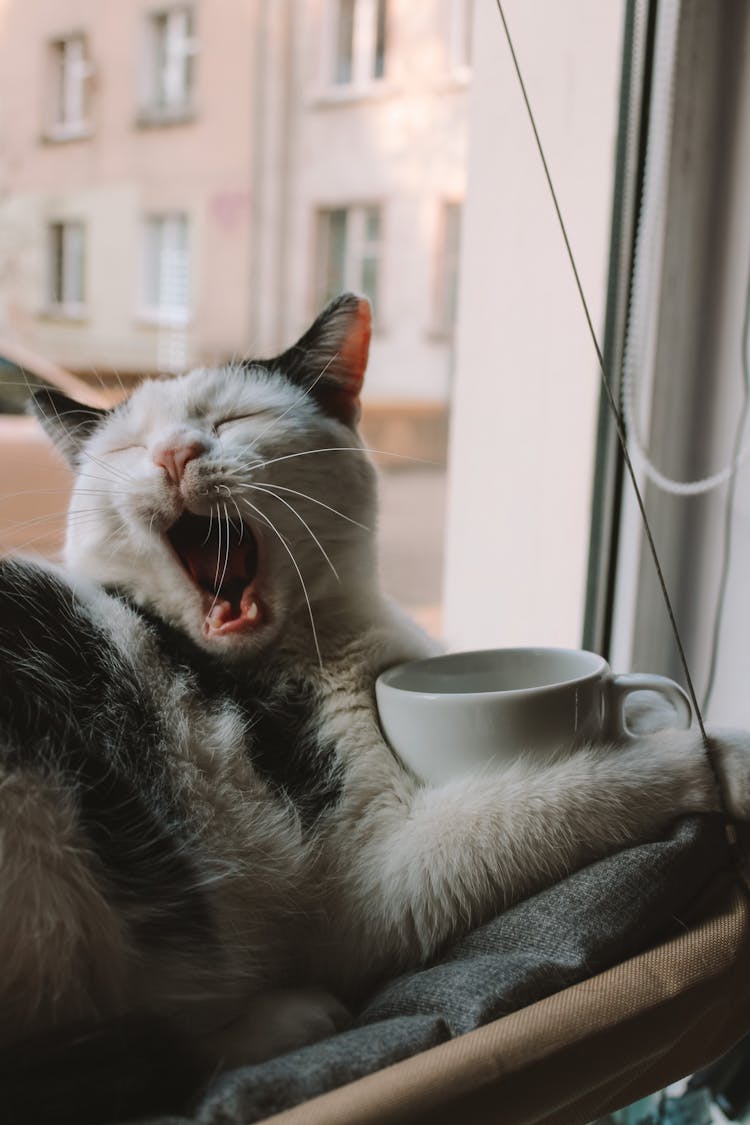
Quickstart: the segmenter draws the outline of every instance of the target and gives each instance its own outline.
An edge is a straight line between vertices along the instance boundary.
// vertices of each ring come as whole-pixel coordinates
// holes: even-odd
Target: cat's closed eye
[[[248,412],[238,415],[220,419],[213,424],[213,427],[216,432],[220,431],[221,429],[234,423],[246,421],[258,417],[270,414],[269,410],[257,410]]]
[[[119,446],[115,448],[103,451],[107,454],[113,454],[127,451],[138,448],[145,449],[145,444],[133,442],[125,445]]]

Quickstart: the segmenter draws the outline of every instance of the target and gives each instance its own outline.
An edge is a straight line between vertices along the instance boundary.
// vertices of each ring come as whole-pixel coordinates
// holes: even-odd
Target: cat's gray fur
[[[52,393],[39,395],[36,409],[77,469],[63,567],[5,560],[0,572],[0,1043],[83,1020],[95,1023],[141,1010],[175,1021],[210,1065],[255,1060],[331,1032],[346,1019],[345,1008],[380,977],[433,958],[457,934],[596,857],[658,834],[679,814],[716,808],[716,793],[696,731],[653,734],[626,748],[586,747],[542,769],[523,762],[437,788],[425,786],[402,767],[381,738],[372,689],[379,670],[430,651],[431,643],[379,590],[375,549],[375,476],[355,429],[369,341],[369,306],[348,294],[332,303],[295,347],[277,359],[147,382],[111,413],[90,412]],[[211,615],[211,598],[189,577],[165,535],[186,508],[211,518],[209,546],[233,543],[228,573],[236,571],[240,517],[257,542],[258,569],[248,604]],[[735,734],[720,741],[720,760],[736,817],[750,812],[750,738]]]

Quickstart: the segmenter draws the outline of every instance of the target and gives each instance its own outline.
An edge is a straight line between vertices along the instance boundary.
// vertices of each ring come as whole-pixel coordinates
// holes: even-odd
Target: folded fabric
[[[219,1075],[189,1118],[157,1118],[150,1125],[247,1125],[427,1049],[570,986],[676,933],[689,923],[691,907],[716,872],[727,866],[728,859],[721,821],[716,817],[692,817],[677,824],[669,838],[629,849],[591,865],[498,916],[462,939],[437,962],[387,983],[364,1005],[352,1028],[326,1040],[258,1065]]]

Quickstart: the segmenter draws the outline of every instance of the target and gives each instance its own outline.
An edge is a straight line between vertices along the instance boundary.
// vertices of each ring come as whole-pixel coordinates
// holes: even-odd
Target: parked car
[[[36,420],[26,412],[31,389],[46,386],[54,387],[73,397],[97,405],[105,404],[105,395],[60,366],[0,337],[0,555],[19,551],[55,557],[62,543],[64,523],[72,477],[62,458],[52,446]]]

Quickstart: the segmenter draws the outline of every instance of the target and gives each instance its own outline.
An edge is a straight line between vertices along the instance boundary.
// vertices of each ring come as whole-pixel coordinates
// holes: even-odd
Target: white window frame
[[[76,319],[86,315],[86,226],[81,220],[59,219],[50,221],[47,227],[47,311],[54,315]],[[61,266],[58,286],[58,252]]]
[[[640,231],[633,273],[625,275],[631,299],[622,366],[631,370],[637,388],[628,391],[632,456],[699,703],[707,721],[747,727],[749,711],[744,673],[747,625],[746,570],[750,500],[746,465],[738,469],[735,493],[724,480],[700,495],[680,494],[681,487],[731,469],[742,407],[743,345],[750,221],[747,132],[749,104],[733,71],[734,42],[747,27],[718,7],[686,0],[677,8],[667,4],[657,6],[649,96],[651,106],[643,186],[632,180],[640,209]],[[616,569],[612,586],[610,662],[620,668],[643,667],[685,680],[632,488],[626,479],[621,489],[614,550]],[[717,659],[715,689],[709,693],[713,647]],[[714,127],[719,111],[727,125],[720,131]],[[729,566],[724,600],[721,570]],[[722,224],[712,229],[719,209]],[[631,436],[637,429],[639,452]],[[636,102],[631,117],[641,112]]]
[[[75,33],[55,39],[50,42],[50,106],[49,121],[46,131],[47,138],[53,140],[69,140],[88,136],[91,132],[91,124],[88,112],[88,82],[95,71],[89,57],[87,39],[83,33]]]
[[[191,312],[190,297],[191,275],[191,240],[190,219],[185,211],[152,213],[144,216],[142,231],[142,262],[140,296],[138,310],[139,319],[152,324],[181,328],[189,324]]]
[[[378,92],[387,84],[389,66],[388,61],[391,39],[391,14],[389,0],[354,0],[351,72],[349,80],[340,82],[336,77],[340,8],[342,0],[327,0],[323,23],[324,44],[321,54],[322,61],[321,88],[325,97],[344,100]],[[380,5],[384,5],[385,34],[382,73],[376,75],[377,55],[377,32]]]
[[[140,118],[145,122],[155,123],[183,118],[192,114],[194,107],[195,74],[193,62],[198,52],[198,41],[195,34],[195,14],[192,4],[180,4],[152,11],[147,13],[142,61],[141,99]]]
[[[346,235],[343,270],[340,290],[365,291],[363,274],[365,261],[370,257],[376,260],[376,280],[374,293],[370,294],[374,312],[374,318],[378,323],[382,299],[383,257],[384,238],[383,233],[384,207],[379,201],[368,201],[320,206],[315,215],[317,247],[313,307],[318,309],[335,293],[326,293],[325,280],[328,262],[328,245],[327,216],[340,211],[346,213]],[[374,238],[367,234],[367,214],[374,211],[378,214],[378,235]]]

